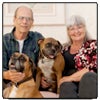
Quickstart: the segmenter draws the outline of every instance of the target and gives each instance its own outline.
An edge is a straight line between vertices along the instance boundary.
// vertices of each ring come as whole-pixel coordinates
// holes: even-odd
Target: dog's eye
[[[46,46],[47,47],[51,47],[53,45],[51,43],[47,43]]]
[[[26,61],[26,59],[22,56],[21,55],[19,59],[22,61]]]
[[[55,45],[56,50],[60,49],[59,48],[59,46],[57,45]]]
[[[10,57],[12,58],[10,59],[16,60],[19,58],[15,56],[15,55]]]
[[[16,54],[14,54],[10,57],[12,58],[16,58]]]

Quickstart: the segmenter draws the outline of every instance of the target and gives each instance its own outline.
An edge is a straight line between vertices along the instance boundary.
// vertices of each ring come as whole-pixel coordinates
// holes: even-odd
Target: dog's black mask
[[[45,44],[45,47],[46,48],[42,49],[42,53],[45,54],[43,55],[49,58],[54,59],[57,55],[57,53],[61,50],[61,46],[58,42],[57,40],[56,44],[54,44],[51,42],[49,42]]]
[[[24,56],[22,55],[18,56],[15,54],[14,53],[11,57],[9,64],[9,69],[12,70],[16,70],[18,72],[23,72],[24,68],[24,63],[26,60]]]

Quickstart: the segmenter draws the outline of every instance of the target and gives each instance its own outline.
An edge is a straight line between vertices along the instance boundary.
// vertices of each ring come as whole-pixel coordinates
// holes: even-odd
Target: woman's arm
[[[89,69],[85,67],[86,68],[81,69],[83,70],[78,71],[70,76],[72,79],[72,81],[77,82],[79,82],[84,74],[87,72],[89,72]]]
[[[66,76],[60,79],[58,86],[58,87],[64,82],[70,82],[74,81],[75,82],[79,82],[84,74],[87,72],[89,72],[89,69],[87,68],[83,68],[82,70],[78,71],[73,74],[69,76]]]

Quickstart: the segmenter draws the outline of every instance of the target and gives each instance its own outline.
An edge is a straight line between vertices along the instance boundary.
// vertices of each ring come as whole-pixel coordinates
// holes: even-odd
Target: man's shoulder
[[[3,39],[10,39],[11,35],[11,33],[7,33],[3,35]]]
[[[35,32],[31,31],[29,33],[31,37],[36,38],[44,38],[42,34],[40,32],[34,31]]]
[[[35,31],[29,31],[30,34],[35,35],[39,35],[37,34],[42,35],[40,32]]]

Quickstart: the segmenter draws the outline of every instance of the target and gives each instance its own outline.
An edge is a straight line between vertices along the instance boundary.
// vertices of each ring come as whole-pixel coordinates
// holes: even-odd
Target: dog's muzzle
[[[50,50],[44,50],[46,49],[42,50],[42,54],[48,58],[53,59],[57,56],[57,51],[55,50],[50,49],[52,50],[48,49]]]
[[[15,57],[12,58],[9,63],[9,69],[12,70],[16,70],[18,72],[23,72],[24,68],[24,66],[25,58],[22,58],[21,56],[17,58]]]

